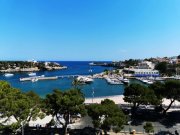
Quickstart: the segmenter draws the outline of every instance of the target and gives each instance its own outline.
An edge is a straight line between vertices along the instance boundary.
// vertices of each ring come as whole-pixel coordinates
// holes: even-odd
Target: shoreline
[[[126,102],[125,102],[123,98],[124,98],[124,95],[115,95],[111,96],[107,96],[90,98],[85,98],[85,102],[83,103],[88,104],[90,104],[95,103],[100,104],[102,100],[103,101],[105,99],[109,99],[115,102],[115,104],[127,104],[125,105],[131,104]],[[168,106],[170,104],[170,100],[168,99],[163,99],[163,105]],[[176,101],[173,103],[173,106],[180,106],[180,102]]]

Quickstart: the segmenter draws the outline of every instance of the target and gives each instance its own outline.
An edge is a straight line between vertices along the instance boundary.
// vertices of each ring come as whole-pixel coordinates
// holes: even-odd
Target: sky
[[[97,60],[95,61],[106,60],[123,60],[132,58],[137,59],[153,57],[176,56],[180,54],[180,0],[0,0],[0,60],[28,60],[32,59],[39,60],[82,61]]]

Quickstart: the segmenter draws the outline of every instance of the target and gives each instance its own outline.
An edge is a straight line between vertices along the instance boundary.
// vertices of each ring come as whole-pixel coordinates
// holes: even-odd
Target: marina
[[[61,62],[56,62],[68,67],[67,69],[63,70],[47,71],[43,71],[24,73],[14,73],[13,76],[8,77],[3,74],[3,72],[0,76],[0,80],[5,80],[10,82],[12,86],[20,89],[25,92],[30,91],[28,90],[33,90],[38,94],[43,97],[47,94],[52,92],[55,89],[60,89],[64,91],[66,90],[74,87],[72,83],[75,79],[79,77],[83,78],[83,80],[88,77],[91,81],[88,82],[90,83],[85,83],[82,85],[78,86],[82,91],[85,95],[85,97],[92,97],[92,92],[94,88],[94,97],[109,96],[118,95],[122,95],[124,91],[124,87],[128,85],[128,84],[135,83],[146,84],[148,85],[155,81],[163,81],[167,79],[172,79],[176,77],[141,77],[129,76],[126,74],[123,75],[120,70],[119,74],[114,73],[112,74],[107,74],[102,72],[106,69],[107,69],[112,72],[113,72],[114,68],[110,67],[94,66],[90,66],[88,61],[86,62],[65,62],[59,61]],[[29,76],[30,73],[36,73],[36,76]],[[146,80],[143,82],[144,78]],[[150,81],[145,81],[148,80]]]

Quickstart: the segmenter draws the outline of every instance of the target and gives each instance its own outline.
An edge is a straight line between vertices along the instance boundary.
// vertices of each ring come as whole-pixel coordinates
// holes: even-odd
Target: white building
[[[140,62],[136,68],[141,69],[154,69],[155,68],[155,64],[151,62],[147,61],[143,61],[141,62]]]
[[[126,68],[125,67],[124,72],[133,75],[131,76],[140,77],[158,77],[159,75],[159,71],[158,70],[148,69],[140,69],[130,68]]]

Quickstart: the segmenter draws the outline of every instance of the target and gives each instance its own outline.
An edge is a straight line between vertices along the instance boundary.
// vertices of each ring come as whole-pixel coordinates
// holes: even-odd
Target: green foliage
[[[140,60],[128,59],[130,60],[125,60],[124,63],[126,66],[127,67],[134,66],[138,65],[139,61]]]
[[[80,85],[82,85],[82,82],[78,81],[77,77],[76,79],[73,80],[72,84],[75,89],[80,89]]]
[[[154,132],[154,128],[152,124],[153,123],[147,122],[144,126],[145,132],[148,133],[153,133]]]
[[[179,56],[178,54],[177,59],[180,59],[180,55]]]
[[[175,101],[175,100],[180,101],[180,81],[178,80],[169,80],[164,83],[162,83],[158,82],[151,85],[150,88],[153,89],[157,97],[161,100],[164,98],[169,99],[171,101],[169,105],[166,109],[164,107],[164,113],[166,113],[170,108]]]
[[[59,90],[54,90],[52,94],[47,95],[45,101],[48,108],[48,109],[47,113],[51,114],[56,117],[59,123],[62,124],[62,125],[64,129],[64,131],[66,134],[67,126],[69,123],[70,118],[71,120],[71,116],[75,115],[80,114],[83,116],[86,114],[84,102],[85,100],[83,93],[78,89],[73,89],[71,90],[70,90],[63,92]],[[62,122],[59,118],[58,115],[62,115],[65,121],[66,122]]]
[[[14,69],[18,67],[21,68],[33,68],[37,67],[41,70],[47,70],[46,66],[44,62],[37,62],[37,63],[25,61],[0,61],[0,70],[6,70],[10,68],[10,69]],[[59,67],[61,66],[55,63],[51,62],[48,64],[48,66],[53,67]]]
[[[112,101],[108,99],[105,99],[105,100],[100,103],[102,104],[92,104],[87,106],[88,114],[93,120],[94,127],[103,129],[105,131],[111,130],[109,129],[112,128],[114,132],[120,132],[118,131],[122,130],[123,126],[126,122],[126,117],[120,108]]]
[[[40,114],[43,115],[40,112],[40,101],[39,96],[32,92],[27,93],[23,93],[19,90],[12,87],[7,82],[1,81],[0,82],[0,108],[1,118],[5,118],[7,120],[3,121],[6,122],[12,115],[16,120],[17,122],[10,125],[8,126],[10,127],[14,130],[20,127],[22,121],[25,125],[26,124],[32,119],[35,120]]]
[[[159,63],[155,66],[156,71],[157,70],[160,70],[158,71],[162,74],[166,74],[167,70],[167,63],[165,62],[161,62]]]
[[[106,68],[104,71],[105,75],[108,75],[109,73],[109,72]]]
[[[138,84],[131,84],[125,88],[124,97],[124,101],[129,102],[127,103],[132,103],[133,105],[133,113],[135,113],[135,112],[139,106],[140,105],[147,105],[151,104],[156,105],[160,103],[159,99],[158,99],[154,93],[154,91],[145,86]]]
[[[119,70],[117,68],[115,71],[115,74],[119,74]]]

